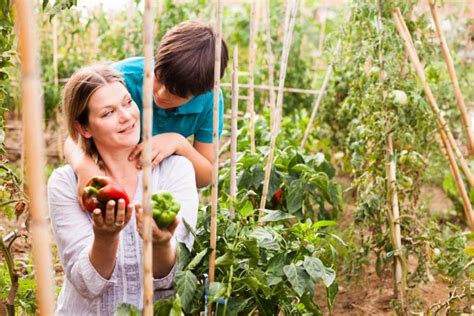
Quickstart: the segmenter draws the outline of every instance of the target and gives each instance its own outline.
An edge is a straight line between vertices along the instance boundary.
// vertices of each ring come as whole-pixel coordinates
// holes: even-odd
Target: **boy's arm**
[[[211,162],[213,157],[212,144],[202,143],[204,142],[194,141],[194,146],[190,144],[186,138],[180,134],[176,133],[163,133],[152,137],[152,165],[156,166],[164,159],[174,154],[186,157],[192,164],[194,168],[196,177],[196,187],[201,188],[207,186],[212,182],[212,164]],[[143,143],[139,143],[129,156],[129,160],[135,159],[143,151]],[[136,167],[141,168],[141,162],[138,162]]]
[[[77,186],[78,196],[79,202],[81,207],[83,207],[81,198],[83,189],[90,178],[94,176],[100,175],[104,175],[103,171],[98,167],[90,156],[85,154],[79,146],[69,137],[68,137],[64,145],[64,151],[65,157],[67,161],[72,167],[77,177]]]
[[[186,144],[179,149],[176,153],[185,157],[189,159],[193,165],[195,171],[196,177],[196,184],[198,188],[201,188],[207,186],[212,183],[212,163],[214,156],[213,147],[211,142],[211,144],[200,142],[195,140],[193,146],[185,139]]]

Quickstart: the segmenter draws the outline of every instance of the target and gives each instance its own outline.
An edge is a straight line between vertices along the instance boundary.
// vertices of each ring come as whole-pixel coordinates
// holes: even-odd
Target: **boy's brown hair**
[[[165,85],[166,89],[173,94],[185,98],[199,95],[212,89],[214,80],[214,63],[216,34],[211,26],[199,21],[191,20],[179,24],[168,31],[163,37],[159,45],[155,58],[155,64],[154,73],[159,82]],[[228,61],[228,49],[224,40],[222,40],[220,77],[222,78]]]

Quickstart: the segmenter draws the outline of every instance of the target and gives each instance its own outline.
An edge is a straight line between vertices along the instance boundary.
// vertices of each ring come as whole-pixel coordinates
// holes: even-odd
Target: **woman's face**
[[[166,110],[176,108],[188,102],[192,97],[185,98],[172,94],[166,89],[165,85],[159,82],[155,77],[153,88],[153,96],[154,100],[158,107]]]
[[[112,82],[100,88],[92,94],[89,100],[89,122],[86,127],[82,127],[83,131],[80,133],[87,138],[92,138],[98,148],[109,148],[116,149],[126,147],[134,147],[138,143],[140,135],[140,122],[139,109],[122,83],[118,82]]]

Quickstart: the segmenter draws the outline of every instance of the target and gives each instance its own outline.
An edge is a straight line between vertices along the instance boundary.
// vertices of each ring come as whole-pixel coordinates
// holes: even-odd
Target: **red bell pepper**
[[[117,204],[119,199],[123,199],[125,202],[125,207],[127,207],[129,203],[129,199],[127,194],[121,185],[116,182],[109,177],[103,176],[95,176],[90,179],[87,183],[83,191],[82,198],[83,205],[86,210],[92,213],[96,208],[101,209],[103,215],[105,212],[106,206],[109,200],[115,200]]]
[[[282,204],[282,202],[283,196],[282,198],[283,193],[283,189],[281,188],[279,188],[274,194],[274,198],[278,204]]]

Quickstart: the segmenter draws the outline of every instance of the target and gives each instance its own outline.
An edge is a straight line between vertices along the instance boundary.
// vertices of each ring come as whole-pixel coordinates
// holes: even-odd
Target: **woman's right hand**
[[[120,231],[127,225],[131,218],[133,211],[133,205],[129,204],[127,208],[125,208],[125,202],[123,199],[119,199],[118,202],[117,210],[115,213],[115,201],[113,200],[108,201],[105,212],[105,218],[102,214],[101,210],[98,208],[94,210],[92,215],[93,221],[93,229],[95,236],[101,238],[105,238],[105,239],[117,236]]]

